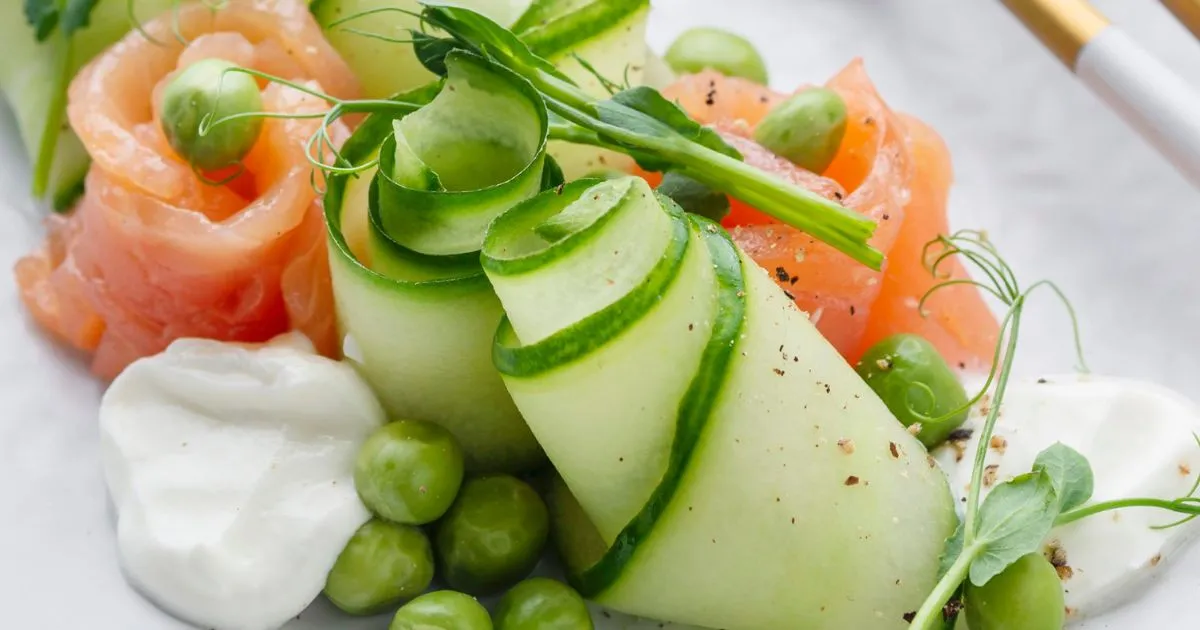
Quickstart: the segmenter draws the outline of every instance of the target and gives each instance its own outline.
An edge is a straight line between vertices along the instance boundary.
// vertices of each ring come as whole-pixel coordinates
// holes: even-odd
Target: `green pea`
[[[824,88],[812,88],[798,93],[773,108],[755,129],[754,140],[769,150],[814,173],[823,173],[833,160],[844,138],[847,122],[847,110],[844,100],[834,91]]]
[[[547,540],[549,524],[547,508],[536,492],[525,483],[507,475],[489,475],[468,480],[463,486],[453,506],[437,526],[436,547],[442,578],[454,589],[476,595],[496,593],[527,576],[538,562]]]
[[[389,626],[389,630],[492,630],[492,624],[486,609],[474,598],[458,592],[444,590],[428,593],[416,598],[399,609]]]
[[[461,485],[464,473],[464,456],[453,435],[437,424],[413,421],[397,421],[389,424],[376,431],[364,444],[357,457],[354,476],[356,488],[365,505],[382,518],[402,524],[423,525],[437,520],[449,509]]]
[[[691,28],[681,34],[667,50],[664,59],[669,67],[677,73],[695,73],[708,69],[713,69],[727,76],[742,77],[764,85],[768,82],[768,74],[764,61],[753,45],[745,38],[721,29],[709,27]]]
[[[431,546],[425,534],[419,528],[373,519],[358,530],[338,557],[328,576],[324,591],[326,597],[340,609],[350,614],[359,615],[375,614],[422,593],[431,583],[434,572],[434,561]]]
[[[966,405],[968,398],[962,385],[936,349],[925,338],[910,334],[900,334],[883,339],[870,348],[863,356],[856,369],[860,375],[904,426],[921,425],[917,437],[926,447],[931,449],[942,442],[966,420],[967,410],[946,416]]]
[[[980,587],[968,584],[965,593],[965,611],[969,630],[1061,630],[1065,621],[1064,595],[1060,579],[1055,568],[1038,552],[1023,557]]]
[[[516,585],[500,599],[493,617],[496,630],[555,630],[559,629],[590,630],[594,628],[590,614],[584,601],[574,589],[558,581],[546,578],[531,578]]]
[[[236,164],[251,150],[258,138],[262,127],[262,119],[258,117],[239,118],[212,125],[203,136],[200,132],[202,122],[207,125],[236,114],[261,112],[263,105],[259,88],[254,78],[242,72],[225,72],[236,65],[211,57],[191,64],[172,79],[163,92],[161,107],[161,125],[168,142],[178,155],[200,170],[215,170]]]

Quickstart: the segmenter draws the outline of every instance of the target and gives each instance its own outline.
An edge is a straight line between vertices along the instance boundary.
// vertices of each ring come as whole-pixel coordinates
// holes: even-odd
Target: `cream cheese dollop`
[[[1066,375],[1009,383],[987,454],[983,494],[1002,481],[1030,470],[1038,453],[1059,441],[1087,457],[1095,476],[1091,503],[1128,498],[1172,499],[1188,495],[1200,471],[1200,448],[1193,434],[1200,430],[1200,410],[1184,396],[1156,385],[1135,380],[1087,375]],[[1149,579],[1163,568],[1197,533],[1200,520],[1169,529],[1151,529],[1178,520],[1180,515],[1159,509],[1125,508],[1088,517],[1054,529],[1044,543],[1044,551],[1059,569],[1069,620],[1079,620],[1101,614],[1135,598],[1147,587]],[[987,396],[974,407],[957,440],[935,450],[935,456],[949,477],[951,489],[961,510],[968,494],[979,431],[992,402]],[[977,386],[968,382],[968,391]]]
[[[190,339],[176,341],[163,353],[137,361],[116,378],[104,396],[100,410],[103,468],[117,516],[118,550],[127,579],[159,606],[198,626],[220,630],[263,630],[279,628],[303,610],[320,594],[331,566],[351,536],[370,516],[356,494],[353,479],[354,460],[363,441],[386,420],[375,395],[351,366],[316,355],[306,338],[293,333],[259,346]]]

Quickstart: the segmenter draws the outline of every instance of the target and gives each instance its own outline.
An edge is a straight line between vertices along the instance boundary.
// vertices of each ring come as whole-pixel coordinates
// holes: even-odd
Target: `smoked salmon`
[[[744,79],[726,77],[711,71],[684,76],[663,91],[664,96],[680,104],[693,118],[718,130],[752,165],[839,202],[877,221],[878,228],[870,243],[887,256],[883,272],[872,271],[804,233],[734,200],[723,223],[746,253],[768,271],[847,360],[856,362],[869,345],[890,334],[910,331],[927,337],[952,364],[968,369],[989,366],[998,333],[998,324],[977,290],[965,285],[946,290],[930,301],[923,315],[915,307],[921,296],[939,281],[930,274],[920,256],[925,243],[947,230],[946,203],[951,177],[949,154],[935,132],[913,118],[894,113],[876,91],[861,62],[856,59],[826,84],[845,100],[848,115],[845,136],[833,161],[822,174],[807,172],[750,140],[757,123],[788,96]],[[956,261],[943,269],[956,277],[966,276],[963,267]]]
[[[234,341],[264,341],[292,328],[306,333],[322,353],[335,354],[337,347],[323,223],[304,144],[320,123],[312,119],[267,119],[240,175],[221,186],[198,174],[172,150],[160,127],[159,96],[166,82],[179,70],[198,60],[214,57],[279,76],[346,99],[356,96],[359,88],[348,67],[325,41],[302,0],[258,0],[231,3],[218,10],[195,3],[144,25],[154,42],[135,31],[91,62],[70,84],[69,121],[93,159],[83,198],[70,216],[51,218],[44,247],[17,262],[16,275],[22,296],[36,321],[71,344],[93,354],[93,371],[110,379],[135,359],[160,352],[176,338],[197,337]],[[325,112],[325,101],[279,84],[261,85],[264,110],[280,113]],[[173,36],[173,19],[187,44],[182,44]]]

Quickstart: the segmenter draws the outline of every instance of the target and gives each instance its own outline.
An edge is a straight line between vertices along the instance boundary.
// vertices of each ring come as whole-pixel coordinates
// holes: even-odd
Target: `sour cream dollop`
[[[1084,375],[1067,375],[1009,384],[987,454],[983,494],[996,484],[1030,470],[1038,453],[1058,441],[1082,453],[1091,463],[1095,483],[1091,503],[1135,497],[1169,499],[1187,496],[1200,472],[1200,448],[1193,433],[1200,431],[1200,409],[1180,394],[1152,384],[1132,380]],[[1147,581],[1197,535],[1200,518],[1186,525],[1163,530],[1150,529],[1180,519],[1180,515],[1159,509],[1126,508],[1094,515],[1053,530],[1043,545],[1046,555],[1053,558],[1062,580],[1069,620],[1090,618],[1134,599],[1148,586]],[[968,493],[979,430],[992,402],[986,397],[973,409],[964,427],[972,436],[939,448],[934,454],[950,479],[951,490],[961,508]]]
[[[101,402],[100,423],[104,472],[117,513],[118,548],[125,574],[134,586],[165,609],[198,626],[220,630],[265,630],[280,627],[307,607],[321,593],[326,576],[343,547],[370,515],[356,494],[353,479],[354,460],[363,441],[386,420],[384,412],[369,387],[350,366],[318,356],[304,337],[292,334],[260,347],[191,339],[176,341],[164,353],[134,362],[114,381]]]

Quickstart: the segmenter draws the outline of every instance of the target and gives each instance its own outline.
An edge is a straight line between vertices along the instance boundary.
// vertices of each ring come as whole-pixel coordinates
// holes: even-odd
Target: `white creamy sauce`
[[[997,483],[1030,470],[1038,452],[1059,441],[1084,454],[1093,469],[1095,485],[1091,503],[1134,497],[1172,499],[1188,495],[1200,470],[1200,449],[1192,433],[1200,431],[1200,409],[1179,394],[1152,384],[1130,380],[1084,375],[1069,375],[1009,384],[987,454],[984,494]],[[1046,549],[1062,549],[1058,557],[1069,620],[1093,616],[1132,600],[1148,586],[1147,581],[1196,536],[1200,520],[1162,531],[1150,527],[1176,521],[1180,515],[1159,509],[1127,508],[1091,516],[1053,530],[1045,542]],[[948,475],[960,511],[968,493],[978,434],[991,400],[985,397],[973,410],[964,427],[973,431],[970,439],[939,448],[934,454]],[[976,391],[977,383],[967,383],[968,391]]]
[[[306,608],[321,592],[328,572],[347,541],[370,516],[355,492],[352,467],[361,443],[386,420],[383,411],[370,389],[350,366],[315,355],[306,338],[292,334],[260,347],[201,340],[179,340],[159,355],[136,361],[113,382],[103,399],[100,412],[103,466],[118,518],[118,547],[124,570],[131,583],[163,608],[201,627],[222,630],[262,630],[278,628]]]

